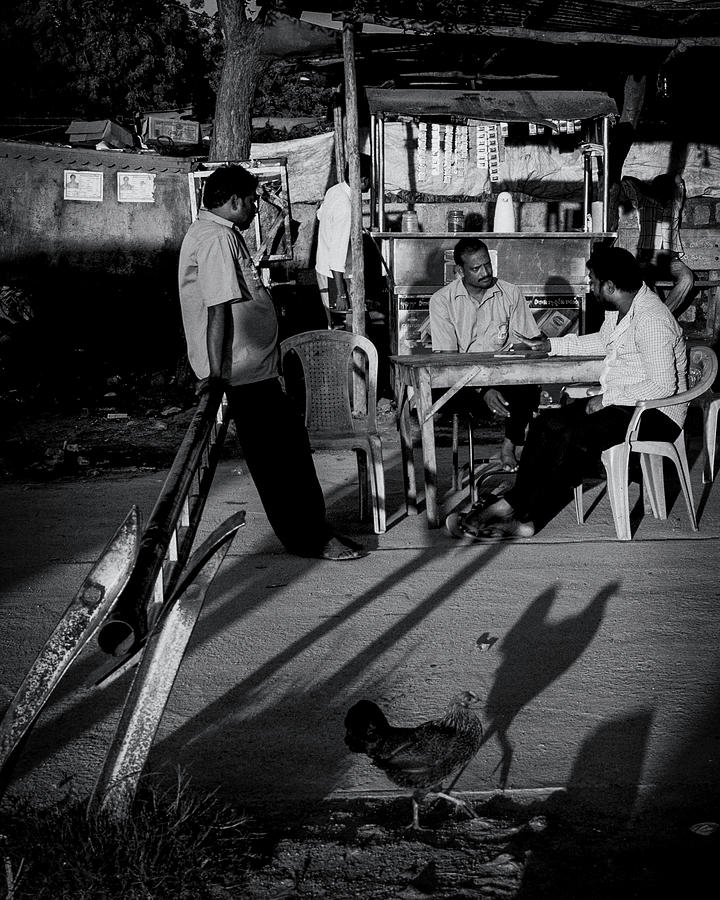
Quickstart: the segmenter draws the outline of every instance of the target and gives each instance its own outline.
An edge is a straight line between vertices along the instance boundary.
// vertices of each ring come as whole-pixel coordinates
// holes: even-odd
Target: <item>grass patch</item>
[[[248,816],[219,801],[215,793],[197,793],[190,788],[189,779],[179,773],[175,784],[169,787],[145,784],[125,821],[117,822],[104,813],[88,815],[87,801],[69,800],[51,808],[39,809],[22,800],[0,816],[0,850],[3,896],[11,900],[147,900],[153,898],[195,900],[236,896],[258,856],[259,835],[253,833]]]

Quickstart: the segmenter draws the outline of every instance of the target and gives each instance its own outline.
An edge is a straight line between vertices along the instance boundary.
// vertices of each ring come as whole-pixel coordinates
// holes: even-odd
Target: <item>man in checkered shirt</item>
[[[599,389],[586,397],[540,414],[531,424],[514,486],[502,496],[491,495],[460,519],[459,530],[480,540],[530,537],[569,501],[572,487],[581,483],[583,475],[598,469],[602,451],[623,441],[637,401],[672,396],[686,389],[687,359],[683,332],[670,311],[642,279],[639,264],[629,251],[620,248],[596,247],[587,263],[591,290],[607,311],[599,333],[527,340],[526,345],[558,355],[604,355]],[[687,404],[681,404],[665,408],[646,410],[641,420],[639,440],[675,441],[683,426]],[[447,525],[453,533],[454,522]]]
[[[636,255],[646,282],[654,286],[656,281],[669,280],[674,284],[665,298],[665,304],[677,316],[683,311],[689,301],[694,284],[694,272],[680,259],[684,255],[680,235],[680,218],[684,201],[685,191],[682,177],[669,174],[658,175],[649,184],[632,177],[624,177],[621,181],[619,203],[628,202],[636,209],[639,228],[639,235]]]

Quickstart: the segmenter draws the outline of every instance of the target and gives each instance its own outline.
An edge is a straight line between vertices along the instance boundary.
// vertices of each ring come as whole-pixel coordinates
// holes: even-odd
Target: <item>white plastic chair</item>
[[[718,421],[718,413],[720,409],[720,393],[711,393],[703,404],[703,427],[705,464],[703,468],[703,483],[712,483],[714,479],[714,469]]]
[[[637,436],[642,414],[648,409],[660,409],[689,402],[705,393],[713,383],[718,370],[718,361],[714,352],[706,346],[697,346],[689,349],[689,380],[693,386],[685,391],[670,397],[654,400],[638,401],[626,433],[625,441],[604,451],[601,456],[607,477],[607,491],[611,506],[617,536],[619,540],[631,540],[628,493],[628,465],[630,452],[639,452],[643,477],[643,486],[647,502],[655,518],[667,519],[663,471],[663,457],[670,459],[676,467],[693,532],[698,530],[686,451],[684,429],[675,441],[640,441]],[[583,524],[584,520],[582,484],[574,490],[577,524]]]
[[[356,451],[358,469],[360,517],[363,521],[368,515],[368,480],[372,496],[374,533],[380,534],[386,531],[385,485],[381,439],[377,429],[376,408],[378,357],[374,344],[364,336],[344,331],[315,330],[288,337],[282,342],[280,350],[283,370],[287,368],[288,354],[293,353],[301,364],[305,382],[305,421],[312,447],[318,449],[352,449]],[[362,417],[353,414],[351,397],[355,375],[360,375],[365,386],[366,412]],[[366,364],[360,369],[357,357],[365,357]]]

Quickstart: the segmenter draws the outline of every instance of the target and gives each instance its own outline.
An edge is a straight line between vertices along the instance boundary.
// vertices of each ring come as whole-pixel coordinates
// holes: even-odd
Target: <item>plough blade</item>
[[[140,514],[136,505],[131,510],[90,571],[32,665],[0,723],[0,788],[4,782],[2,775],[23,739],[46,704],[63,676],[94,634],[126,585],[135,561],[139,542]]]

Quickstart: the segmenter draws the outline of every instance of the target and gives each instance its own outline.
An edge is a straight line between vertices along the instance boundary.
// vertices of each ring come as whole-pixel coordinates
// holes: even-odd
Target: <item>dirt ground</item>
[[[713,873],[720,833],[712,824],[694,831],[685,826],[595,821],[557,795],[529,806],[514,806],[501,796],[474,802],[477,819],[454,811],[443,799],[425,803],[421,812],[422,832],[406,829],[411,817],[410,797],[335,802],[311,811],[272,809],[250,810],[258,831],[258,856],[250,874],[228,873],[226,883],[215,886],[214,897],[265,900],[295,897],[376,900],[395,898],[538,898],[596,900],[702,896]],[[0,444],[0,477],[7,480],[38,481],[65,478],[101,478],[107,473],[169,467],[195,410],[193,395],[159,389],[144,396],[107,397],[97,407],[74,410],[30,410],[11,416]],[[395,430],[392,405],[386,400],[380,411],[381,426],[390,434]],[[237,456],[236,442],[230,439],[225,453]]]
[[[238,894],[228,886],[218,892],[218,897],[269,898],[299,897],[358,898],[369,900],[437,898],[531,898],[535,900],[627,900],[631,898],[702,897],[720,833],[678,833],[671,827],[646,833],[639,822],[632,829],[619,822],[601,822],[570,812],[563,797],[521,808],[499,798],[474,804],[478,818],[471,819],[463,812],[455,814],[442,799],[424,804],[421,814],[422,831],[407,830],[411,812],[410,798],[354,802],[329,808],[303,824],[289,825],[274,832],[271,853],[251,875]]]

